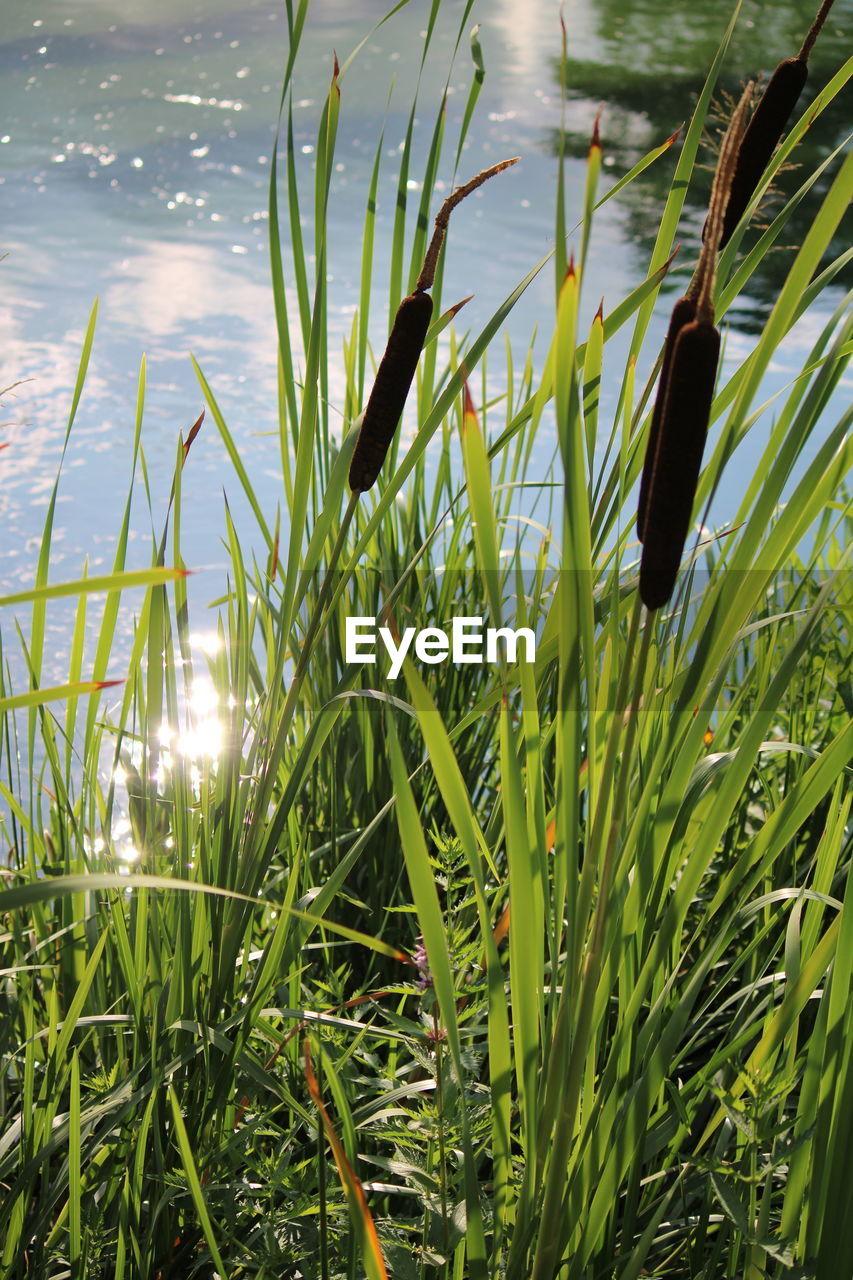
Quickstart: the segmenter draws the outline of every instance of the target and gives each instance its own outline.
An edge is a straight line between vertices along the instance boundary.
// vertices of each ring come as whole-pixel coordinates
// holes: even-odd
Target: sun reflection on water
[[[203,786],[215,778],[218,764],[226,748],[230,723],[239,704],[233,694],[217,687],[210,675],[199,674],[186,684],[178,716],[161,722],[145,744],[139,737],[126,744],[111,777],[124,802],[113,822],[111,834],[112,853],[120,871],[126,873],[146,858],[149,851],[167,854],[174,851],[175,842],[169,831],[169,817],[174,801],[174,787],[179,771],[195,802],[200,798]],[[140,820],[138,816],[132,821],[133,805],[145,799],[157,801],[162,814],[162,825],[146,837],[140,835]],[[223,650],[224,642],[219,632],[194,632],[190,636],[191,648],[211,661]],[[147,769],[150,791],[143,786],[142,775]]]

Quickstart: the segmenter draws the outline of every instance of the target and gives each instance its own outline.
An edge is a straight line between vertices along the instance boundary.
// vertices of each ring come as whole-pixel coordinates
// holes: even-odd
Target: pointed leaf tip
[[[463,379],[464,413],[465,419],[473,418],[476,422],[476,409],[470,389],[467,377],[466,375]]]
[[[601,151],[600,129],[601,109],[599,109],[595,116],[590,144],[590,151],[596,148]]]
[[[469,295],[450,307],[449,312],[451,318],[455,317],[459,312],[475,295]]]
[[[604,311],[603,313],[604,302],[604,298],[602,297],[598,308],[595,314],[593,322],[597,321],[603,325]]]
[[[125,684],[125,679],[118,679],[116,680],[105,680],[93,682],[95,689],[100,690],[108,688],[115,687]]]
[[[668,147],[674,145],[680,136],[684,125],[680,125],[676,131],[665,141],[664,145]]]
[[[662,276],[666,274],[680,250],[681,246],[679,241],[674,248],[671,254],[661,266],[658,271]]]
[[[203,408],[201,413],[191,428],[185,441],[183,447],[183,460],[185,461],[191,446],[198,434],[204,421],[205,415],[205,411]]]

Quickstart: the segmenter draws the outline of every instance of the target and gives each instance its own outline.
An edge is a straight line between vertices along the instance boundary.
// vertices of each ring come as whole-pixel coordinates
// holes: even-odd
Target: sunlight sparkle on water
[[[224,743],[224,726],[214,715],[202,720],[193,728],[182,734],[178,742],[178,750],[184,755],[192,759],[208,758],[213,760],[221,754]]]
[[[210,656],[217,654],[223,647],[223,641],[218,632],[214,631],[192,633],[189,638],[191,646]]]
[[[239,704],[232,692],[219,689],[209,675],[199,675],[186,685],[182,711],[177,724],[164,719],[151,735],[147,752],[141,740],[133,741],[126,750],[125,766],[118,764],[111,775],[118,787],[126,787],[135,771],[147,772],[159,798],[168,800],[173,777],[178,770],[183,770],[191,792],[197,796],[211,774],[215,774],[218,760],[225,748],[227,721]],[[112,827],[111,838],[123,874],[141,859],[143,853],[131,842],[132,826],[127,815],[118,816]],[[224,649],[224,641],[220,634],[213,630],[190,634],[192,649],[211,660]],[[174,849],[174,839],[170,836],[165,843],[165,849]],[[175,654],[175,665],[185,665]]]
[[[218,694],[212,682],[205,678],[197,678],[192,684],[188,699],[188,704],[194,715],[203,717],[213,712],[219,704]]]

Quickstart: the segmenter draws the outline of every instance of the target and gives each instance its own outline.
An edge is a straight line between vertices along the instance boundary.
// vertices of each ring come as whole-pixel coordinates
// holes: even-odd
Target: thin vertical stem
[[[803,62],[807,61],[813,46],[823,26],[825,20],[833,4],[833,0],[824,0],[812,26],[804,40],[798,55],[798,60]]]
[[[438,1020],[437,1009],[433,1009],[433,1032],[435,1041],[436,1071],[437,1128],[439,1145],[439,1179],[441,1203],[442,1223],[443,1262],[442,1271],[443,1277],[447,1280],[449,1260],[449,1225],[447,1207],[446,1161],[444,1128],[444,1099],[442,1075],[441,1031]]]

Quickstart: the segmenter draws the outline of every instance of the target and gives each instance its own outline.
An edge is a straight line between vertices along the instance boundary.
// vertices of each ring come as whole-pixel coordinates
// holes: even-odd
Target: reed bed
[[[578,225],[568,227],[561,155],[555,214],[555,300],[534,347],[515,353],[501,336],[506,316],[553,255],[535,263],[494,314],[457,333],[458,304],[442,310],[443,254],[432,262],[430,318],[421,302],[400,408],[418,427],[412,440],[394,438],[351,480],[366,390],[400,298],[418,298],[436,175],[454,174],[487,65],[475,30],[463,124],[450,143],[442,96],[418,88],[400,156],[388,286],[389,324],[369,316],[381,143],[364,205],[362,300],[342,355],[328,348],[328,210],[349,62],[337,65],[318,122],[315,173],[303,172],[291,145],[291,85],[309,0],[288,3],[289,50],[270,194],[270,249],[279,361],[283,514],[264,510],[210,381],[197,369],[209,429],[219,433],[252,513],[253,528],[222,517],[230,568],[216,602],[216,642],[196,647],[180,534],[197,422],[177,448],[168,509],[151,512],[151,566],[127,569],[132,497],[144,484],[145,363],[140,368],[131,482],[110,574],[59,583],[50,570],[55,488],[31,590],[1,602],[4,646],[25,645],[30,687],[12,689],[0,663],[0,788],[4,861],[0,906],[0,1280],[219,1276],[338,1280],[590,1280],[664,1277],[832,1280],[853,1274],[853,1234],[846,1196],[853,1068],[849,622],[851,413],[839,394],[853,339],[849,302],[837,289],[848,255],[825,261],[853,191],[853,157],[833,156],[821,205],[802,243],[786,250],[786,276],[765,327],[744,358],[716,366],[729,309],[798,206],[792,195],[765,236],[716,249],[742,113],[728,138],[695,287],[678,305],[664,354],[649,339],[713,103],[741,8],[736,5],[687,126],[601,191],[607,117],[592,139]],[[343,659],[347,617],[377,617],[394,633],[464,613],[537,634],[536,662],[432,666],[405,659],[400,680]],[[654,164],[671,170],[645,281],[581,332],[581,296],[598,296],[586,262],[600,212]],[[747,438],[761,456],[730,526],[699,531],[704,506]],[[47,611],[62,596],[77,600],[66,685],[42,689]],[[798,319],[819,316],[799,374],[766,414],[763,375]],[[851,77],[849,63],[820,88],[763,172],[767,183]],[[423,55],[442,30],[463,59],[471,6],[450,13],[434,0]],[[326,390],[332,360],[346,370],[346,431],[331,432]],[[706,372],[688,462],[670,447],[684,432],[697,358]],[[416,115],[433,121],[418,200],[411,195]],[[659,571],[664,527],[667,594],[642,599],[643,561]],[[93,311],[68,418],[72,429],[96,335]],[[131,658],[115,670],[120,610],[135,616]],[[681,490],[678,529],[667,528],[662,495]],[[637,492],[651,440],[639,533],[634,540]],[[310,236],[301,223],[310,183],[316,216]],[[660,356],[664,371],[659,412],[650,404]],[[100,624],[94,653],[83,642],[92,611]],[[596,391],[605,382],[617,390],[615,413]],[[557,467],[540,465],[542,442],[554,445]]]

